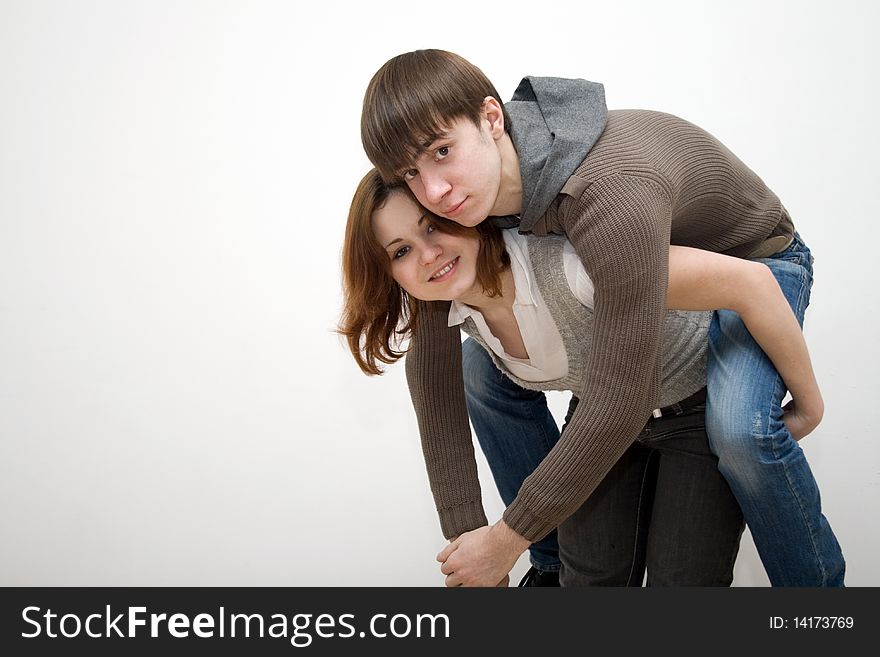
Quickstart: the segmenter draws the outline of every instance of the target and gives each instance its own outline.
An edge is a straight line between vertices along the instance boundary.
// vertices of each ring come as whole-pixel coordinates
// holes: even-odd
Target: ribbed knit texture
[[[585,364],[592,348],[593,310],[581,304],[572,291],[566,278],[563,261],[564,237],[548,236],[544,237],[527,237],[525,247],[537,286],[563,341],[567,358],[568,369],[564,377],[543,381],[528,381],[517,377],[508,370],[504,363],[490,348],[472,319],[467,317],[461,328],[485,349],[501,372],[523,388],[540,391],[557,390],[571,391],[579,397],[584,394]],[[665,408],[690,396],[706,386],[706,360],[708,348],[708,330],[712,313],[674,310],[666,310],[663,330],[662,377],[658,406]]]
[[[775,194],[733,154],[704,130],[676,117],[646,110],[609,111],[606,128],[563,191],[531,228],[536,234],[567,233],[594,284],[593,346],[587,359],[581,401],[564,435],[534,473],[525,480],[516,499],[503,514],[508,525],[531,542],[543,537],[582,504],[640,431],[658,402],[662,328],[665,309],[669,244],[686,245],[743,257],[762,254],[791,238],[792,225]],[[485,524],[462,388],[460,333],[447,325],[448,302],[433,304],[413,340],[406,362],[407,375],[421,433],[427,468],[445,536],[450,537]]]
[[[448,327],[449,302],[420,303],[420,327],[413,335],[404,364],[412,402],[416,413],[429,480],[444,536],[449,538],[486,524],[463,387],[460,332],[457,327]]]

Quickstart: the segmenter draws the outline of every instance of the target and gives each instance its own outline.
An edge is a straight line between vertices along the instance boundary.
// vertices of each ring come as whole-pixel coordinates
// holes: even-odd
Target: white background
[[[0,2],[0,585],[442,585],[434,556],[444,545],[431,500],[401,364],[379,379],[363,377],[333,331],[339,308],[339,254],[348,201],[368,163],[359,142],[360,103],[370,75],[390,56],[420,47],[440,47],[460,53],[484,69],[506,101],[524,74],[583,77],[605,83],[609,108],[651,108],[681,115],[714,133],[763,177],[784,201],[816,257],[816,278],[806,331],[827,406],[826,420],[803,444],[822,489],[824,509],[846,551],[849,585],[879,585],[877,505],[880,491],[880,442],[875,432],[878,389],[876,228],[878,216],[878,13],[874,2],[538,2],[524,10],[512,2],[63,2]],[[767,584],[752,544],[744,539],[735,584]],[[503,509],[481,461],[487,512],[494,521]]]

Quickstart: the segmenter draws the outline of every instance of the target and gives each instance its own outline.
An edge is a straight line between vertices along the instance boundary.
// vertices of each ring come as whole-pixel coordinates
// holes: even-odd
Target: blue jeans
[[[845,565],[839,545],[821,511],[818,488],[802,451],[781,422],[781,402],[786,390],[777,372],[734,313],[722,310],[712,320],[708,366],[708,400],[706,421],[711,446],[719,461],[719,467],[741,507],[773,586],[830,586],[843,584]],[[510,505],[524,479],[537,467],[558,439],[559,432],[542,393],[522,389],[502,374],[475,341],[469,340],[463,344],[463,370],[469,415],[503,501]],[[770,267],[801,323],[808,302],[812,276],[812,256],[798,236],[787,249],[762,261]],[[541,570],[558,570],[561,564],[555,531],[529,548],[532,565]]]
[[[754,341],[737,314],[730,311],[717,311],[710,326],[707,371],[707,428],[712,449],[719,459],[719,467],[739,502],[771,584],[775,586],[843,586],[845,563],[838,541],[822,512],[818,487],[802,449],[788,431],[782,419],[782,401],[786,393],[786,386],[768,358]],[[801,325],[809,301],[812,282],[812,255],[797,234],[791,246],[770,258],[759,260],[770,267]]]

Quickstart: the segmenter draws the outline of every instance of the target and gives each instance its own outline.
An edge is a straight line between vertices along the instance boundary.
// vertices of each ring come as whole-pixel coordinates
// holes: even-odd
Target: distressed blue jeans
[[[719,460],[719,467],[739,503],[770,581],[773,586],[843,586],[845,563],[838,541],[822,511],[818,486],[802,449],[788,431],[783,421],[782,401],[788,390],[770,361],[753,339],[736,313],[729,311],[719,311],[714,314],[710,328],[707,370],[707,428],[711,447]],[[759,260],[769,266],[801,325],[809,302],[813,275],[811,252],[797,234],[791,245],[771,258]]]
[[[818,487],[803,453],[783,424],[781,403],[786,391],[781,378],[734,312],[719,311],[712,320],[708,365],[706,422],[710,444],[719,461],[719,467],[741,507],[772,585],[777,586],[842,586],[846,566],[839,545],[822,511]],[[512,503],[524,479],[537,467],[558,439],[559,430],[542,393],[523,389],[501,374],[478,344],[470,339],[463,345],[463,364],[466,396],[470,418],[504,503]],[[787,249],[762,261],[770,267],[801,324],[807,306],[812,279],[812,256],[798,236]],[[540,570],[559,570],[560,564],[556,532],[530,546],[530,562]]]

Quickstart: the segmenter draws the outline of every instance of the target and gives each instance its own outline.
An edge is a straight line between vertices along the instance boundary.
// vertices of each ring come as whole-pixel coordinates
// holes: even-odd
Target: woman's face
[[[412,297],[427,301],[459,299],[479,289],[476,274],[476,266],[479,249],[479,239],[476,233],[471,237],[456,236],[437,230],[429,213],[401,192],[392,192],[385,205],[373,214],[372,223],[375,237],[389,257],[392,277]]]

